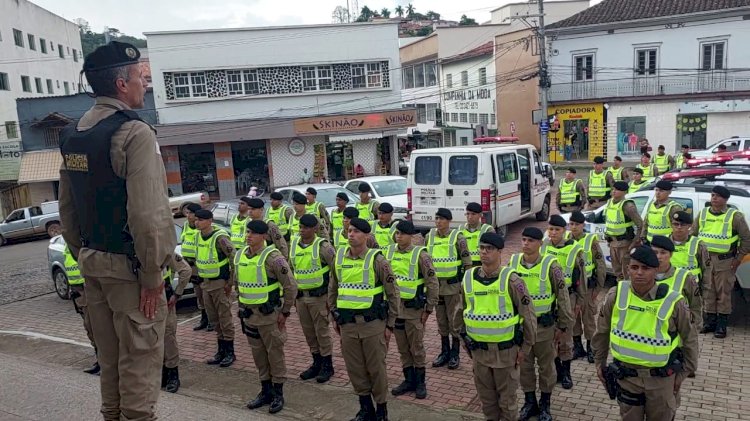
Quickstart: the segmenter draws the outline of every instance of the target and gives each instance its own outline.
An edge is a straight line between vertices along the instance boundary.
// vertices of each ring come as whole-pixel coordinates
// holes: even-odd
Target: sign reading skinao
[[[297,135],[308,134],[336,133],[369,130],[374,129],[382,129],[397,128],[415,126],[417,120],[416,109],[407,110],[362,114],[329,116],[298,119],[294,121],[294,127]]]

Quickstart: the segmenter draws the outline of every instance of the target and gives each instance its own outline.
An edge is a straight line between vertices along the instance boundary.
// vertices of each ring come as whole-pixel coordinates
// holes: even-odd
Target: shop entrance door
[[[216,161],[213,144],[209,143],[207,144],[181,145],[178,147],[180,162],[183,192],[188,193],[204,191],[208,193],[212,198],[218,198],[219,194],[216,173]]]
[[[564,131],[562,135],[565,139],[565,144],[572,144],[572,159],[578,159],[585,158],[588,156],[589,144],[589,120],[587,119],[564,120]]]
[[[249,195],[249,192],[252,187],[256,188],[255,192],[259,196],[269,192],[269,177],[267,152],[265,140],[254,140],[250,141],[231,142],[232,152],[232,160],[234,168],[236,194],[239,196]]]
[[[330,181],[343,181],[353,177],[353,159],[352,144],[349,142],[327,142],[326,149],[328,174]]]

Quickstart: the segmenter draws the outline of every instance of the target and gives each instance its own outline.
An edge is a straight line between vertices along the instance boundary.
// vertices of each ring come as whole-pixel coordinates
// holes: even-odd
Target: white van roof
[[[509,145],[487,144],[482,145],[475,145],[459,146],[438,148],[420,149],[412,151],[412,155],[419,155],[426,154],[424,155],[443,153],[479,153],[486,152],[505,151],[521,149],[534,148],[533,145]]]

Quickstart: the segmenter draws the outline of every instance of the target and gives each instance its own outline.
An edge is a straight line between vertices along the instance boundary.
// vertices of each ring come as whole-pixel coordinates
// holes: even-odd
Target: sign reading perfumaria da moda
[[[385,129],[415,126],[417,120],[416,109],[406,109],[404,110],[364,114],[340,115],[298,119],[294,121],[294,127],[297,135],[308,134],[313,134],[336,133],[378,129]]]

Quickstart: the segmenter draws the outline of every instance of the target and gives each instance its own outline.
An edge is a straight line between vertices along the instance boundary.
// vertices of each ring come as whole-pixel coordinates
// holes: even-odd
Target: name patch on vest
[[[646,310],[643,308],[632,305],[630,305],[629,304],[628,309],[636,311],[644,312]]]
[[[74,154],[66,154],[63,156],[65,164],[67,170],[74,171],[84,172],[88,172],[88,160],[86,154]]]

